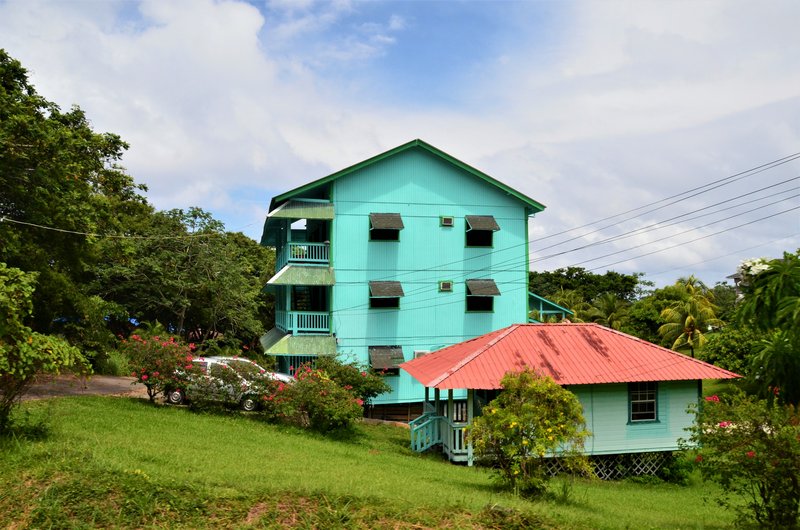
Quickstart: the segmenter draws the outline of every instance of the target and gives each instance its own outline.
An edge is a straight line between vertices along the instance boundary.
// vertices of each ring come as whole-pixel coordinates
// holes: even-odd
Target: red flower
[[[721,428],[725,428],[731,425],[731,423],[726,421],[722,421],[724,422],[721,422],[717,425]]]
[[[362,377],[366,377],[367,375],[368,374],[364,371],[362,371],[361,374]]]
[[[154,371],[152,375],[155,377],[158,377],[160,375],[159,372],[156,371],[155,373]]]
[[[147,374],[143,374],[141,377],[142,380],[144,381],[148,379],[148,375]]]
[[[706,401],[711,402],[718,402],[720,401],[717,395],[713,395],[711,396],[707,396],[705,399]]]
[[[362,399],[358,398],[357,400],[356,398],[356,401],[359,406],[363,406],[364,402]]]
[[[695,462],[698,463],[702,462],[703,458],[701,454],[698,454],[695,459]]]
[[[751,450],[746,453],[746,456],[749,458],[753,458],[757,455],[756,454],[755,452]]]

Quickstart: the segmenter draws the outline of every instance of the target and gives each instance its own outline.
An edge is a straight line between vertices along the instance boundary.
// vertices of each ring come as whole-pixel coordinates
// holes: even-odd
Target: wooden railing
[[[295,334],[325,334],[330,333],[329,318],[329,312],[323,312],[287,311],[280,310],[275,311],[275,321],[276,327],[285,332]]]
[[[411,448],[416,452],[423,452],[437,444],[441,443],[440,417],[434,415],[430,413],[426,412],[409,423],[411,434]]]
[[[287,263],[308,264],[329,264],[329,243],[290,242],[279,248],[276,258],[276,270],[278,271],[284,267]]]
[[[422,452],[438,444],[442,444],[442,452],[453,462],[465,462],[471,465],[473,456],[471,445],[467,443],[467,436],[468,422],[455,422],[443,416],[437,416],[429,412],[425,413],[409,423],[411,438],[411,449],[417,452]]]

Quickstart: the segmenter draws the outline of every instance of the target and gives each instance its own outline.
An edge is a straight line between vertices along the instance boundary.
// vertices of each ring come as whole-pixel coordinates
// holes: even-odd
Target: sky
[[[797,0],[529,1],[402,1],[226,0],[0,0],[0,46],[25,66],[39,94],[63,107],[81,106],[97,132],[115,132],[131,145],[122,162],[134,179],[149,186],[147,197],[159,210],[200,206],[227,226],[258,240],[271,198],[418,137],[547,206],[530,224],[532,270],[579,266],[594,272],[640,272],[660,287],[693,273],[711,286],[732,273],[744,258],[777,256],[800,247],[800,42],[797,32],[800,4]]]

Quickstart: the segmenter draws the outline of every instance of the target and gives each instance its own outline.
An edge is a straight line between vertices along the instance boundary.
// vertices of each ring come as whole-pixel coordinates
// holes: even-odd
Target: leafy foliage
[[[590,301],[605,293],[612,293],[615,297],[628,302],[633,301],[641,292],[642,286],[648,286],[652,283],[641,280],[642,274],[625,274],[609,271],[601,275],[589,272],[580,267],[569,267],[550,271],[529,271],[529,287],[531,291],[543,297],[555,300],[558,294],[564,291],[575,291],[583,301]],[[564,306],[573,311],[574,307]]]
[[[557,454],[568,467],[576,471],[588,471],[588,465],[581,453],[584,439],[589,433],[585,430],[581,404],[573,394],[558,385],[548,377],[540,377],[529,369],[519,373],[508,373],[502,380],[503,389],[499,396],[483,409],[483,415],[476,418],[469,433],[476,455],[494,467],[501,482],[522,496],[536,496],[544,493],[549,477],[546,472],[545,458]]]
[[[156,397],[169,389],[185,389],[190,376],[197,373],[192,363],[194,345],[184,343],[173,336],[162,336],[157,334],[150,336],[141,336],[133,333],[128,339],[122,341],[120,349],[127,357],[129,364],[132,368],[131,376],[136,378],[137,382],[145,385],[150,401],[154,402]]]
[[[664,309],[661,313],[661,317],[665,322],[658,331],[666,341],[671,342],[671,348],[677,351],[688,348],[693,358],[696,350],[700,348],[705,344],[707,331],[715,327],[719,327],[723,324],[716,316],[713,294],[703,283],[693,276],[685,279],[679,279],[674,286],[681,294],[681,298]]]
[[[346,390],[350,391],[368,405],[373,398],[392,389],[385,381],[384,378],[373,370],[358,365],[354,363],[346,363],[333,356],[321,356],[316,361],[316,368],[323,371],[334,381]]]
[[[10,418],[13,408],[32,384],[36,375],[42,373],[57,374],[67,369],[88,373],[89,367],[79,350],[58,337],[45,335],[35,332],[24,324],[24,318],[30,315],[32,308],[32,298],[35,288],[36,275],[7,267],[5,263],[0,263],[0,347],[0,432],[6,431],[10,426]]]
[[[800,416],[793,406],[770,406],[768,402],[740,393],[720,398],[711,395],[697,407],[698,420],[690,430],[690,443],[699,447],[696,461],[703,474],[719,483],[726,493],[743,496],[748,500],[743,515],[763,527],[774,528],[798,528],[798,505],[800,501]],[[722,502],[728,504],[728,499],[722,498]],[[729,503],[736,509],[736,503]]]

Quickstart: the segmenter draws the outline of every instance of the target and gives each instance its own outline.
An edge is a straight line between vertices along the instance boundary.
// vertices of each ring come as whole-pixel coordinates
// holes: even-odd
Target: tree
[[[674,284],[683,294],[682,298],[663,310],[661,316],[666,323],[659,328],[659,334],[668,341],[672,341],[671,349],[678,351],[689,348],[692,357],[695,357],[695,349],[702,347],[706,340],[705,333],[714,328],[723,324],[716,316],[716,308],[713,303],[713,295],[703,283],[693,276],[680,279]]]
[[[594,300],[591,306],[585,313],[585,318],[591,321],[613,329],[618,330],[623,326],[626,320],[629,304],[618,298],[612,293],[603,293]]]
[[[78,328],[94,326],[93,341],[98,338],[95,332],[103,328],[103,317],[91,309],[98,305],[87,289],[97,264],[112,259],[104,253],[103,239],[86,234],[125,235],[130,226],[127,216],[150,209],[139,193],[145,186],[137,186],[118,164],[127,145],[116,135],[95,133],[81,108],[75,107],[66,112],[37,94],[21,64],[0,49],[0,172],[3,184],[0,188],[0,239],[0,261],[22,270],[38,272],[37,287],[33,295],[32,329],[42,332],[54,331],[65,322],[71,324],[70,332],[78,342],[83,334]],[[60,230],[56,232],[41,227],[49,227]]]
[[[88,366],[80,352],[65,341],[56,337],[39,334],[24,324],[24,319],[30,315],[32,310],[32,297],[35,287],[36,274],[24,272],[18,269],[7,267],[5,263],[0,263],[0,335],[0,433],[7,431],[10,426],[10,416],[15,405],[31,386],[36,375],[42,373],[58,374],[63,370],[71,369],[81,372],[88,372]]]
[[[503,388],[498,397],[483,409],[483,414],[475,419],[469,433],[476,455],[488,462],[496,471],[501,482],[512,488],[516,493],[526,496],[535,496],[544,493],[548,478],[545,458],[558,455],[568,468],[581,472],[588,470],[588,465],[581,452],[585,437],[590,434],[585,430],[581,404],[575,395],[556,384],[551,378],[539,376],[527,368],[523,372],[506,374],[501,383]]]
[[[608,271],[602,275],[591,273],[580,267],[559,268],[554,271],[530,271],[529,276],[529,289],[533,292],[548,299],[555,299],[558,293],[571,290],[576,291],[586,303],[593,300],[603,293],[612,293],[618,298],[629,302],[634,300],[640,294],[642,285],[653,285],[641,279],[644,274],[638,273],[628,275],[612,271]]]
[[[763,264],[754,275],[749,274],[744,277],[742,283],[744,295],[739,314],[739,325],[751,328],[762,337],[758,349],[752,361],[750,379],[762,396],[775,397],[783,403],[800,404],[800,317],[800,250],[793,254],[786,252],[781,259],[772,260]]]

